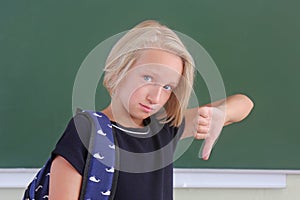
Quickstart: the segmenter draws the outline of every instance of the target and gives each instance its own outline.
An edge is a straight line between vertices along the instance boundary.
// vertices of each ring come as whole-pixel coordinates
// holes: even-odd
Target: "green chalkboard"
[[[99,43],[114,35],[127,30],[144,19],[156,19],[172,28],[189,36],[202,45],[216,64],[222,76],[227,96],[237,93],[245,93],[254,101],[255,107],[250,116],[240,123],[225,127],[209,161],[203,161],[198,158],[201,141],[194,141],[184,154],[175,163],[175,167],[192,168],[271,169],[300,169],[300,137],[298,123],[300,110],[298,104],[300,100],[299,86],[300,63],[299,48],[300,22],[299,1],[265,0],[230,0],[226,1],[210,0],[163,1],[159,0],[143,1],[124,0],[120,1],[97,0],[77,1],[66,0],[54,1],[46,0],[47,1],[0,1],[0,153],[0,168],[41,167],[64,130],[72,115],[72,93],[77,72],[84,60]],[[210,102],[205,83],[199,73],[196,79],[195,88],[200,105]],[[98,110],[107,106],[109,100],[108,95],[99,82],[95,98],[95,105]],[[184,140],[178,145],[179,150],[192,141]]]

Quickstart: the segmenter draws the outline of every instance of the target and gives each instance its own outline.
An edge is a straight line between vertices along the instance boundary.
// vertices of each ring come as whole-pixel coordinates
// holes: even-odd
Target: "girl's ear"
[[[117,86],[114,86],[114,84],[109,84],[111,83],[115,83],[117,79],[116,80],[116,76],[114,73],[107,82],[106,84],[106,88],[108,91],[111,97],[115,94],[115,89],[116,91]]]
[[[116,90],[112,90],[110,93],[111,97],[114,97],[116,92],[114,91]]]
[[[111,89],[110,93],[111,97],[114,97],[118,92],[118,84],[117,86],[112,89]]]

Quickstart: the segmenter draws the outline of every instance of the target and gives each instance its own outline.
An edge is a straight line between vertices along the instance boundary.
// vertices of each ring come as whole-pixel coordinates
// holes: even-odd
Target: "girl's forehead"
[[[178,56],[164,50],[158,49],[146,49],[148,50],[143,50],[133,66],[133,67],[143,65],[151,64],[151,65],[155,64],[171,68],[172,69],[180,74],[182,73],[183,68],[183,64],[182,59]]]
[[[145,72],[155,74],[161,74],[166,73],[170,75],[179,75],[179,77],[182,73],[180,72],[183,70],[177,70],[176,67],[175,67],[168,65],[161,64],[155,63],[144,63],[146,64],[137,65],[133,66],[129,71],[134,72]]]

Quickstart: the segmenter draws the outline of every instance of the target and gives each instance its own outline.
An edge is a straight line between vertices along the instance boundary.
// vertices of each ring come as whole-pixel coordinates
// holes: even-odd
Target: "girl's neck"
[[[114,111],[111,105],[111,104],[103,110],[101,112],[105,114],[110,120],[111,121],[115,122],[123,126],[124,127],[136,128],[140,128],[144,127],[143,122],[144,121],[137,122],[135,121],[131,118],[129,113]],[[117,109],[115,110],[119,110],[121,109]],[[118,117],[115,117],[116,116]]]

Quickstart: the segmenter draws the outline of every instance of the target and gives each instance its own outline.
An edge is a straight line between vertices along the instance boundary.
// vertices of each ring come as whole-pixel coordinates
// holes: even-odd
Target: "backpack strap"
[[[51,165],[52,161],[50,157],[45,164],[39,171],[34,178],[25,191],[24,195],[22,199],[25,200],[31,200],[48,199],[49,187],[49,178]]]
[[[108,200],[113,199],[115,194],[116,184],[118,176],[118,172],[115,168],[117,159],[116,158],[116,150],[115,146],[116,142],[116,139],[113,134],[111,122],[107,116],[100,112],[96,112],[87,110],[83,110],[83,111],[77,114],[82,114],[86,116],[91,123],[91,134],[88,153],[84,171],[83,180],[80,195],[81,200],[93,199],[98,200]]]

